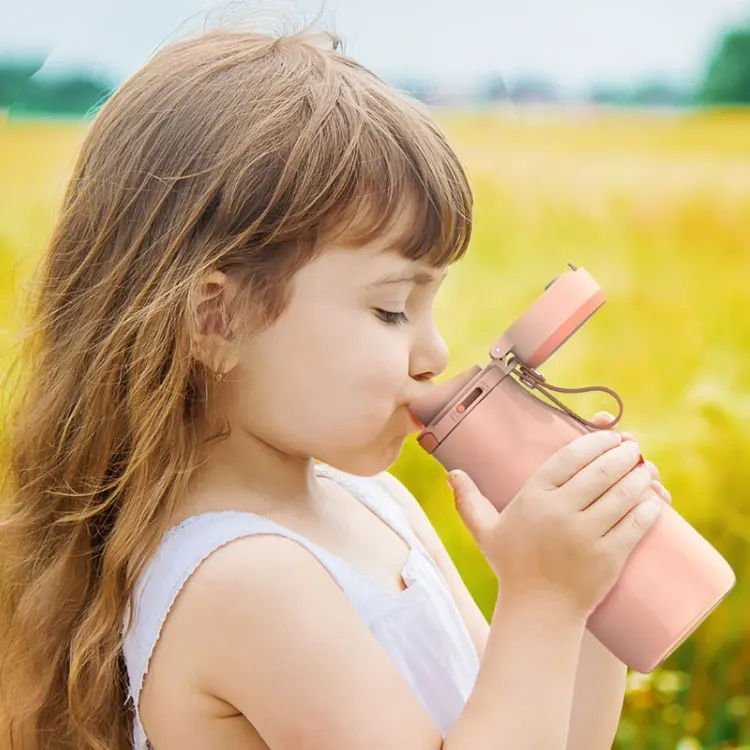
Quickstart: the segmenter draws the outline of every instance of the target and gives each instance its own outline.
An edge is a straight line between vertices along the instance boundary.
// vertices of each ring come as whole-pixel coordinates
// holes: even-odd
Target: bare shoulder
[[[180,648],[190,658],[200,690],[218,702],[236,708],[274,750],[341,750],[352,748],[410,747],[419,750],[439,749],[441,738],[432,720],[387,653],[368,630],[331,574],[306,548],[291,539],[269,534],[238,539],[214,551],[194,573],[174,614],[181,618],[184,626],[175,628]]]

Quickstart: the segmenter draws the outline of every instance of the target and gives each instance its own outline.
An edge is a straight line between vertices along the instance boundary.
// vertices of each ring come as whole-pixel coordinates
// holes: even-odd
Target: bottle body
[[[598,640],[630,668],[643,673],[649,673],[685,640],[734,586],[736,576],[720,553],[670,506],[665,503],[660,516],[632,553],[615,585],[588,618],[587,627]],[[442,433],[439,442],[419,441],[448,470],[460,468],[470,475],[482,493],[501,511],[515,496],[541,464],[565,445],[590,430],[574,418],[535,396],[507,374],[482,393],[480,398],[458,418],[454,413],[454,426]]]

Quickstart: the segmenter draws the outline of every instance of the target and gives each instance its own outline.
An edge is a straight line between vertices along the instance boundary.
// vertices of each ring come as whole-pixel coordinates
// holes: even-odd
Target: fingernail
[[[598,430],[597,433],[603,437],[597,438],[604,442],[605,446],[614,446],[619,445],[622,441],[622,437],[620,432],[615,430]]]
[[[642,458],[641,448],[636,441],[623,441],[625,444],[625,448],[628,452],[629,455],[637,455]]]

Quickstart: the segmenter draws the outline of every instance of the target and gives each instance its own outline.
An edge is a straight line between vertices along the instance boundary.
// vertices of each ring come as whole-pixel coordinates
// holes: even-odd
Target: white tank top
[[[167,532],[137,583],[134,595],[134,618],[129,632],[124,633],[129,611],[125,612],[123,652],[128,674],[128,698],[134,713],[133,746],[135,750],[148,750],[151,746],[146,737],[138,712],[138,700],[153,650],[171,606],[188,578],[211,553],[229,541],[254,534],[277,534],[297,541],[324,565],[375,638],[382,645],[432,717],[444,737],[463,709],[475,681],[479,665],[476,651],[442,574],[411,528],[399,503],[377,476],[368,478],[345,473],[326,464],[316,464],[317,475],[335,480],[403,538],[410,547],[402,575],[406,588],[395,594],[382,590],[373,580],[350,564],[296,533],[264,517],[245,511],[208,512],[187,519]]]

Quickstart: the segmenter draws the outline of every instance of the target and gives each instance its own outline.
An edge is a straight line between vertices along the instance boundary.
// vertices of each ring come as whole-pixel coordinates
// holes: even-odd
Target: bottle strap
[[[621,419],[624,407],[621,397],[611,389],[604,386],[591,386],[579,388],[565,388],[547,383],[545,376],[536,370],[527,366],[519,359],[512,354],[509,360],[510,373],[517,370],[517,379],[531,390],[539,390],[566,413],[583,425],[596,429],[612,429]],[[582,417],[569,408],[549,392],[548,389],[563,393],[580,393],[600,391],[610,394],[618,402],[619,412],[612,422],[605,425],[595,424]]]

